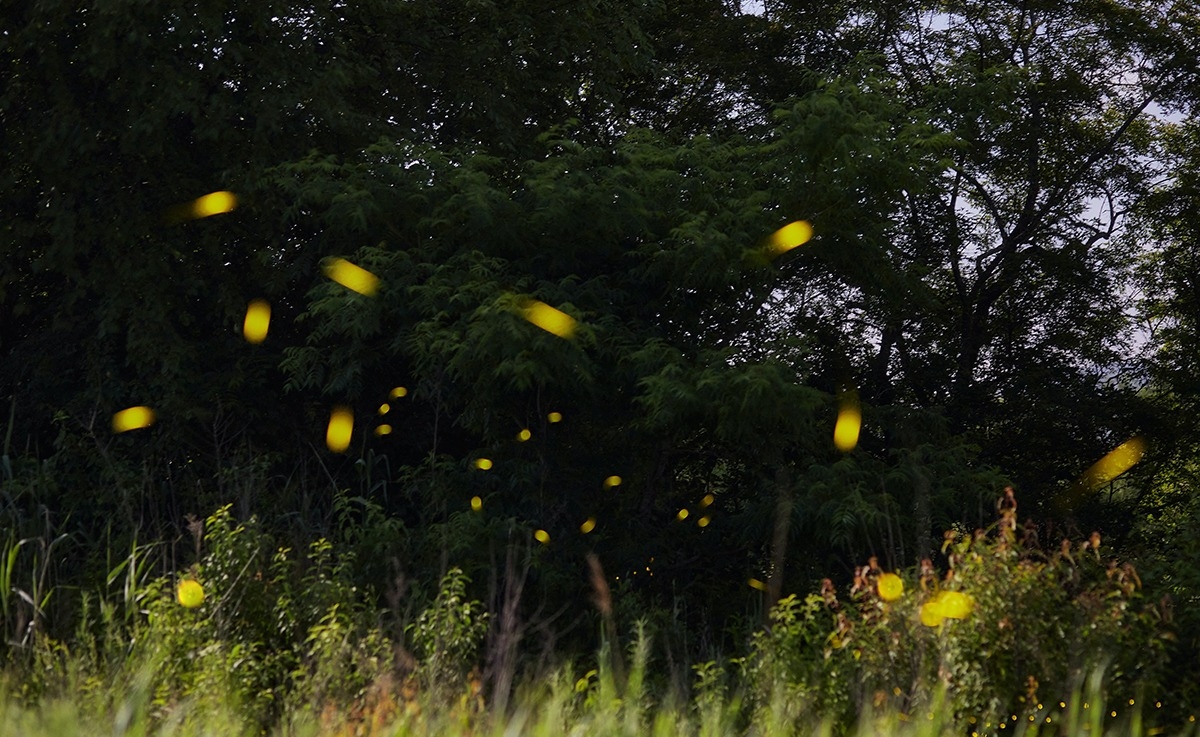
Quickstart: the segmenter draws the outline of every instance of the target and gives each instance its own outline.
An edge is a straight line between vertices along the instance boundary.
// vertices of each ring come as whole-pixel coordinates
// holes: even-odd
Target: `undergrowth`
[[[451,567],[411,621],[403,622],[372,606],[376,599],[353,584],[351,554],[320,538],[299,552],[275,544],[253,518],[238,523],[227,506],[192,526],[196,551],[194,563],[167,575],[152,575],[155,546],[136,546],[111,568],[104,585],[81,595],[79,624],[72,638],[54,640],[35,627],[9,644],[0,689],[0,734],[231,735],[727,735],[1115,735],[1190,734],[1196,718],[1190,704],[1175,703],[1167,666],[1171,634],[1167,604],[1145,598],[1135,569],[1109,558],[1098,535],[1044,549],[1020,526],[1011,494],[992,529],[946,533],[941,572],[927,560],[915,570],[888,572],[872,560],[860,568],[847,592],[826,581],[816,593],[783,597],[739,658],[696,664],[690,682],[662,678],[652,658],[654,634],[644,623],[622,623],[628,648],[618,646],[606,586],[594,579],[605,644],[592,663],[529,667],[500,679],[481,648],[497,627],[495,614],[468,595],[470,579]],[[497,684],[514,684],[514,693],[499,693]]]

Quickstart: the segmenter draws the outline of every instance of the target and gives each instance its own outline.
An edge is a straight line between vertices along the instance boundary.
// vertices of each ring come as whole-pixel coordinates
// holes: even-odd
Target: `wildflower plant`
[[[846,725],[865,710],[887,709],[909,714],[927,710],[936,702],[954,718],[980,727],[984,733],[1013,718],[1051,719],[1046,704],[1065,704],[1093,672],[1103,672],[1103,689],[1112,703],[1133,705],[1142,693],[1161,689],[1170,634],[1161,605],[1144,600],[1136,570],[1105,555],[1099,534],[1082,541],[1064,540],[1051,552],[1038,546],[1032,527],[1018,527],[1015,500],[1009,491],[994,527],[971,534],[947,531],[942,549],[947,568],[939,573],[928,559],[916,571],[883,572],[874,559],[857,571],[849,596],[839,596],[828,580],[817,595],[783,598],[771,614],[770,626],[755,637],[747,672],[760,700],[770,696],[763,690],[784,680],[820,712]]]

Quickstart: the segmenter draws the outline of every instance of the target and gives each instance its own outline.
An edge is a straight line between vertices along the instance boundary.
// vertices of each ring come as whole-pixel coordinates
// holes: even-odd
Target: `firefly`
[[[154,423],[156,417],[154,411],[148,406],[135,406],[115,413],[112,417],[113,432],[119,433],[147,427]]]
[[[574,336],[577,322],[573,317],[545,303],[535,300],[530,300],[522,310],[522,316],[530,323],[560,338],[569,339]]]
[[[604,488],[612,488],[618,486],[622,483],[622,478],[617,475],[613,475],[606,478],[603,483]]]
[[[348,407],[338,406],[332,410],[328,425],[326,438],[327,446],[332,452],[339,453],[344,452],[349,446],[351,438],[353,425],[353,413]]]
[[[580,533],[587,534],[594,530],[596,526],[596,521],[594,517],[590,517],[582,523],[580,527]]]
[[[846,453],[854,449],[858,441],[861,424],[861,412],[857,392],[852,390],[842,392],[839,398],[839,410],[834,432],[834,445],[839,451]]]
[[[350,262],[340,258],[332,258],[323,267],[325,275],[332,280],[349,289],[365,296],[373,296],[378,290],[379,280],[376,275]]]
[[[801,220],[786,225],[773,233],[768,239],[767,245],[770,256],[776,256],[800,246],[809,241],[813,234],[813,228],[809,222]]]
[[[534,534],[535,539],[544,545],[548,544],[550,541],[550,535],[546,531],[542,529],[538,529]]]
[[[487,471],[493,467],[493,463],[490,459],[484,458],[480,458],[475,461],[475,465],[478,469]]]
[[[246,341],[252,344],[259,344],[263,342],[267,335],[270,320],[271,310],[270,305],[265,300],[257,299],[250,302],[246,311],[243,328],[243,336]]]

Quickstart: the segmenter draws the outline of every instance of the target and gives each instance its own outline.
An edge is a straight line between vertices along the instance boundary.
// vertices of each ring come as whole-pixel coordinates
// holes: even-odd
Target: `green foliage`
[[[858,570],[849,598],[839,598],[828,579],[820,594],[785,597],[771,613],[770,628],[756,635],[747,673],[760,699],[767,699],[783,683],[815,710],[845,724],[866,709],[884,707],[917,714],[933,708],[939,698],[958,720],[974,719],[981,724],[996,726],[1014,714],[1023,720],[1072,697],[1092,673],[1103,673],[1103,689],[1112,703],[1148,698],[1161,700],[1168,686],[1166,666],[1169,634],[1161,608],[1145,600],[1133,566],[1102,558],[1099,535],[1077,544],[1065,539],[1059,549],[1044,553],[1037,545],[1033,527],[1017,530],[1015,506],[1006,512],[990,534],[947,532],[943,550],[949,565],[944,577],[936,576],[928,563],[905,575],[905,593],[895,601],[885,601],[876,588],[881,572],[874,562]],[[923,608],[934,606],[941,592],[960,592],[970,598],[969,613],[926,621]]]
[[[451,568],[441,580],[437,596],[432,603],[405,631],[421,660],[421,674],[428,688],[452,687],[464,677],[471,666],[476,664],[476,655],[488,628],[488,615],[480,603],[467,599],[466,588],[469,580],[459,568]]]

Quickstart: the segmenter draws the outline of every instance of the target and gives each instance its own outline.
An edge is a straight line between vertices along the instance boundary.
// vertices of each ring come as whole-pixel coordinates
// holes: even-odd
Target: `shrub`
[[[911,712],[930,708],[940,690],[954,718],[985,725],[1046,711],[1079,692],[1089,674],[1103,669],[1104,691],[1114,703],[1125,703],[1162,686],[1168,635],[1159,608],[1143,600],[1137,575],[1132,566],[1105,559],[1098,534],[1081,543],[1065,540],[1050,554],[1038,548],[1031,526],[1018,531],[1015,500],[1008,491],[998,523],[989,531],[947,532],[943,549],[948,569],[939,577],[929,561],[902,576],[903,590],[872,561],[858,571],[848,597],[839,597],[828,580],[819,594],[782,599],[771,614],[771,627],[755,636],[747,672],[760,700],[778,683],[784,683],[817,710],[846,725],[866,711],[885,707]]]

